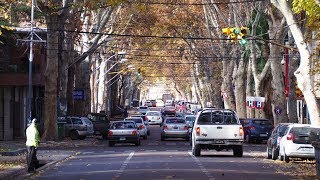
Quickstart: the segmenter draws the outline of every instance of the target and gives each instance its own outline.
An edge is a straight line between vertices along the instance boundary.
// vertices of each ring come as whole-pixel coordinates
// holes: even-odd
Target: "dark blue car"
[[[278,158],[279,154],[279,144],[281,139],[284,135],[284,133],[289,124],[293,124],[291,123],[279,123],[274,129],[272,132],[272,133],[267,142],[267,158],[270,159],[276,160]]]
[[[245,142],[250,143],[254,142],[259,143],[260,143],[264,140],[268,140],[274,127],[273,125],[273,121],[266,119],[246,118],[248,119],[240,119],[240,121],[243,127],[244,131],[244,138]]]

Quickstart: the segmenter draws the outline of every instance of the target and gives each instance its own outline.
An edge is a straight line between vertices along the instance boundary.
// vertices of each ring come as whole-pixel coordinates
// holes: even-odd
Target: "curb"
[[[27,150],[26,148],[22,148],[24,149],[20,149],[13,151],[9,151],[1,152],[0,155],[3,156],[19,156],[17,155],[22,154],[28,151]]]
[[[21,179],[24,179],[29,178],[33,176],[38,174],[39,172],[52,167],[56,164],[62,162],[67,159],[76,154],[77,153],[74,153],[64,158],[57,160],[52,161],[48,160],[44,160],[44,162],[49,162],[47,163],[46,164],[42,166],[37,169],[36,168],[36,173],[27,173],[23,175]],[[19,177],[21,175],[20,173]]]

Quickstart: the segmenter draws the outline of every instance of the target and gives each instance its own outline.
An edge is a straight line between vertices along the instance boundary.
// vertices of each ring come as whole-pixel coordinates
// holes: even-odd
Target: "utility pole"
[[[33,94],[32,81],[32,67],[34,54],[33,53],[33,46],[34,42],[47,42],[43,40],[35,33],[34,26],[34,0],[32,0],[31,11],[30,30],[30,40],[22,40],[20,41],[28,42],[30,43],[29,56],[29,65],[28,84],[28,91],[26,117],[27,117],[26,124],[30,123],[32,119],[32,98]],[[35,41],[34,36],[38,37],[37,38]]]

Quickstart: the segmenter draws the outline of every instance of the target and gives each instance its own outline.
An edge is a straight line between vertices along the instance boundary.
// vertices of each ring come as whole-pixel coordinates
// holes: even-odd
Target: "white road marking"
[[[85,154],[83,155],[88,154],[93,154],[95,152],[82,152],[82,154]]]
[[[196,163],[200,169],[209,179],[213,180],[216,178],[213,178],[212,174],[203,166],[199,159],[192,154],[192,152],[188,152],[188,153]]]
[[[103,153],[115,153],[115,151],[103,151]]]
[[[130,151],[130,153],[128,157],[126,159],[121,165],[119,171],[117,172],[115,177],[113,178],[115,179],[119,179],[122,174],[126,168],[129,162],[133,156],[134,154],[134,152]]]

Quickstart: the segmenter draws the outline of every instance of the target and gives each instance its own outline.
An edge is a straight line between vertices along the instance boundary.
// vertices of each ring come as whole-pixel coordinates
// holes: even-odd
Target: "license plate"
[[[125,137],[121,137],[120,140],[121,141],[123,141],[127,139]]]
[[[225,142],[222,140],[216,140],[215,143],[218,144],[223,144]]]
[[[178,127],[174,127],[174,129],[178,129]]]
[[[301,148],[301,151],[308,152],[312,150],[312,148]]]
[[[267,137],[267,134],[260,134],[261,137]]]

